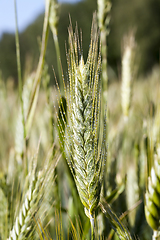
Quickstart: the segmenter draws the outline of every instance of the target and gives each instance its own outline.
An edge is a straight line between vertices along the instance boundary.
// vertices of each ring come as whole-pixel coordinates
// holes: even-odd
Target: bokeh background
[[[119,77],[120,73],[121,45],[123,36],[132,29],[134,29],[139,51],[138,73],[141,75],[145,75],[149,73],[155,65],[159,64],[160,46],[160,0],[117,0],[112,0],[112,5],[110,27],[110,33],[108,39],[108,53],[109,75],[109,81],[111,81],[115,78]],[[20,47],[21,53],[22,73],[26,68],[26,64],[31,71],[35,69],[38,61],[39,51],[38,37],[42,35],[44,4],[45,6],[44,0],[31,1],[26,1],[17,1],[18,19],[18,23],[20,34]],[[64,72],[66,72],[65,40],[67,42],[67,30],[69,23],[69,13],[71,16],[73,27],[77,21],[79,26],[82,30],[83,34],[83,45],[84,55],[87,56],[90,36],[90,29],[93,13],[97,8],[97,0],[69,0],[71,1],[61,0],[59,9],[60,13],[59,24],[59,30],[58,35]],[[14,11],[14,1],[8,1],[1,1],[0,6],[0,66],[4,79],[13,78],[16,87],[17,82],[17,78],[16,55],[14,30],[15,26]],[[48,64],[50,73],[53,78],[51,82],[54,84],[54,77],[52,71],[52,67],[57,70],[56,57],[52,35],[50,33],[47,49],[46,60]]]

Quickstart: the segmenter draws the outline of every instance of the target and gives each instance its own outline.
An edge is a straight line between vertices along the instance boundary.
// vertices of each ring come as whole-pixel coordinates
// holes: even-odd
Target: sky
[[[44,11],[45,1],[46,0],[16,0],[17,4],[18,25],[18,27],[19,31],[22,31],[37,18],[38,15]],[[14,33],[15,29],[15,19],[14,4],[14,0],[0,0],[0,38],[4,32]],[[81,0],[58,0],[60,3],[65,2],[74,3]]]

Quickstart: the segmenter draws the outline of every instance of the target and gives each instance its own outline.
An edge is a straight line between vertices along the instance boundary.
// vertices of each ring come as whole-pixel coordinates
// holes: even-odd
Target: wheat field
[[[160,68],[156,65],[146,77],[137,75],[138,61],[137,51],[138,47],[135,38],[134,31],[130,31],[122,40],[121,73],[111,81],[107,60],[107,40],[111,5],[110,1],[97,0],[97,13],[93,13],[90,42],[87,60],[83,60],[83,51],[82,36],[78,25],[72,26],[71,18],[68,30],[68,44],[66,48],[66,60],[68,67],[67,77],[63,72],[57,32],[58,17],[58,4],[56,0],[46,0],[46,5],[40,53],[38,65],[34,72],[27,72],[23,80],[21,76],[18,30],[16,34],[16,45],[19,85],[15,88],[12,78],[4,79],[0,73],[0,194],[0,240],[31,239],[111,239],[139,239],[144,240],[159,239],[160,231]],[[45,57],[49,27],[53,35],[57,58],[58,76],[53,73],[57,86],[51,86],[48,67]]]

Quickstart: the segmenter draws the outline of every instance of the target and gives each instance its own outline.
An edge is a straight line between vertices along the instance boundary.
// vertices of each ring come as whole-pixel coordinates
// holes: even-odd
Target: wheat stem
[[[152,240],[157,240],[159,237],[159,231],[153,231],[153,233]]]
[[[15,15],[16,31],[15,35],[16,45],[16,51],[17,63],[18,79],[19,93],[20,101],[22,116],[23,133],[24,147],[24,168],[26,172],[26,176],[28,174],[27,165],[27,158],[25,153],[26,151],[26,129],[25,122],[24,109],[23,105],[22,90],[22,84],[21,69],[20,52],[19,39],[18,30],[17,15],[17,11],[16,0],[14,0]]]
[[[29,106],[27,115],[27,119],[28,119],[31,112],[33,103],[36,98],[37,91],[38,93],[39,91],[40,83],[41,79],[42,71],[44,63],[44,59],[46,51],[47,43],[48,39],[49,27],[49,18],[50,4],[50,0],[46,0],[46,5],[44,21],[42,37],[41,53],[40,54],[38,65],[35,78],[34,81],[33,88],[32,92]]]

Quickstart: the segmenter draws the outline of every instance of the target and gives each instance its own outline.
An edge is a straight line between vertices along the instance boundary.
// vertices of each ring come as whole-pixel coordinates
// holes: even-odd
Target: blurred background
[[[121,43],[124,35],[132,29],[134,29],[139,51],[138,71],[139,75],[145,75],[149,73],[155,65],[159,65],[160,47],[160,0],[117,0],[112,0],[112,5],[110,27],[110,33],[108,39],[108,53],[109,75],[109,81],[119,78],[119,70],[121,66]],[[20,33],[20,45],[21,55],[22,73],[24,73],[24,69],[34,70],[37,65],[39,54],[39,50],[38,37],[41,37],[43,24],[43,15],[45,2],[44,0],[24,1],[17,1],[18,21],[18,25]],[[65,74],[66,70],[66,66],[65,43],[68,37],[69,15],[71,15],[73,26],[77,23],[83,34],[83,43],[84,57],[87,55],[90,36],[90,30],[93,12],[97,9],[97,0],[63,0],[59,0],[60,6],[59,10],[60,12],[58,37],[61,51],[62,63]],[[17,78],[16,55],[14,30],[15,26],[14,11],[14,1],[9,1],[0,0],[0,68],[4,79],[13,78],[15,86],[17,85]],[[49,71],[53,79],[51,81],[54,85],[54,78],[52,68],[57,69],[56,57],[52,35],[50,32],[47,49],[46,58],[49,67]]]

